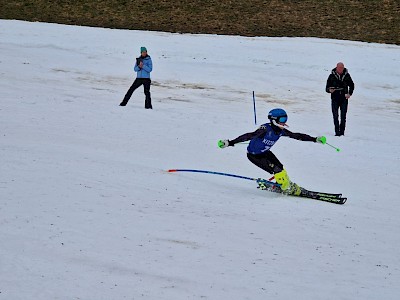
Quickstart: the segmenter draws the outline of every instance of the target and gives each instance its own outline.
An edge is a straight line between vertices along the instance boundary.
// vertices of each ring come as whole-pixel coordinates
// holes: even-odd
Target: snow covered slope
[[[400,264],[399,137],[400,131],[400,46],[308,38],[253,38],[115,30],[0,20],[0,299],[353,299],[400,299]],[[171,168],[191,168],[233,173],[253,177],[270,177],[247,160],[245,144],[221,150],[215,145],[219,138],[232,138],[255,129],[252,102],[252,90],[256,91],[258,125],[266,119],[267,112],[274,107],[283,107],[289,114],[289,126],[292,131],[327,136],[328,142],[342,149],[340,153],[327,146],[282,138],[272,150],[284,164],[292,180],[307,188],[329,192],[342,192],[350,200],[343,206],[279,195],[257,190],[253,182],[214,175],[165,172]],[[344,61],[357,86],[350,103],[346,136],[334,138],[329,96],[324,90],[327,77],[338,61]],[[133,64],[141,46],[147,46],[154,63],[152,94],[154,110],[145,110],[142,89],[137,90],[126,107],[117,106],[134,79]]]

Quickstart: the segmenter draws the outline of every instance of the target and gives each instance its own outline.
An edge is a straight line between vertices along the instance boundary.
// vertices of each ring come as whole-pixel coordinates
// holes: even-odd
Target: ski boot
[[[301,194],[301,187],[295,183],[291,182],[285,169],[278,173],[276,173],[274,175],[277,183],[279,183],[284,194],[291,195],[295,195],[297,196]]]

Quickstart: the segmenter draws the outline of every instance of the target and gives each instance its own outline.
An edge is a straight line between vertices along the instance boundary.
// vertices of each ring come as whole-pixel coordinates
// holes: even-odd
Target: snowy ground
[[[399,198],[400,126],[400,46],[308,38],[251,38],[208,35],[189,35],[102,29],[0,20],[0,299],[353,299],[400,299],[400,203]],[[189,173],[166,173],[169,168],[192,168],[268,178],[267,174],[247,161],[245,144],[221,150],[215,145],[219,138],[232,138],[255,129],[251,93],[256,91],[258,124],[266,120],[266,114],[271,108],[282,107],[288,112],[291,131],[327,136],[328,142],[342,149],[340,153],[327,146],[282,138],[273,150],[283,163],[292,179],[307,188],[329,192],[342,192],[350,200],[343,206],[273,194],[255,189],[254,182],[221,176]],[[338,61],[344,61],[357,87],[350,104],[346,137],[334,137],[329,96],[324,90],[327,77]],[[117,106],[134,78],[133,64],[141,46],[147,46],[154,63],[152,94],[154,111],[145,110],[142,89],[136,92],[126,107]]]

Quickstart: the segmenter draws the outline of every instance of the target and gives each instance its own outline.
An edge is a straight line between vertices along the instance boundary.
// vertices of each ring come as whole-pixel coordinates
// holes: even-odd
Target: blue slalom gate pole
[[[257,178],[254,178],[243,176],[232,174],[225,173],[219,172],[209,171],[203,170],[185,169],[171,169],[167,171],[170,172],[189,172],[202,173],[218,175],[227,176],[244,179],[253,181],[257,181]]]
[[[255,97],[255,93],[253,90],[253,103],[254,117],[255,125],[257,125],[256,114],[256,108]]]
[[[170,169],[166,172],[189,172],[202,173],[218,175],[233,177],[242,179],[254,181],[258,181],[259,180],[258,178],[254,178],[243,176],[233,174],[218,172],[204,170],[186,169]],[[267,182],[275,186],[279,186],[281,185],[270,181],[275,177],[272,177],[268,180],[264,180]]]

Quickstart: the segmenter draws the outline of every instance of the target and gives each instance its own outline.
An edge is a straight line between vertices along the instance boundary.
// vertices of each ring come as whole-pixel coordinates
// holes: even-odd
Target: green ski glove
[[[229,146],[229,140],[219,140],[218,143],[218,147],[221,148],[225,148]]]
[[[225,148],[231,146],[232,146],[236,145],[234,144],[229,140],[219,140],[218,143],[218,147],[222,148],[220,149]]]
[[[324,136],[320,136],[316,138],[316,142],[323,144],[326,144],[326,137]]]

